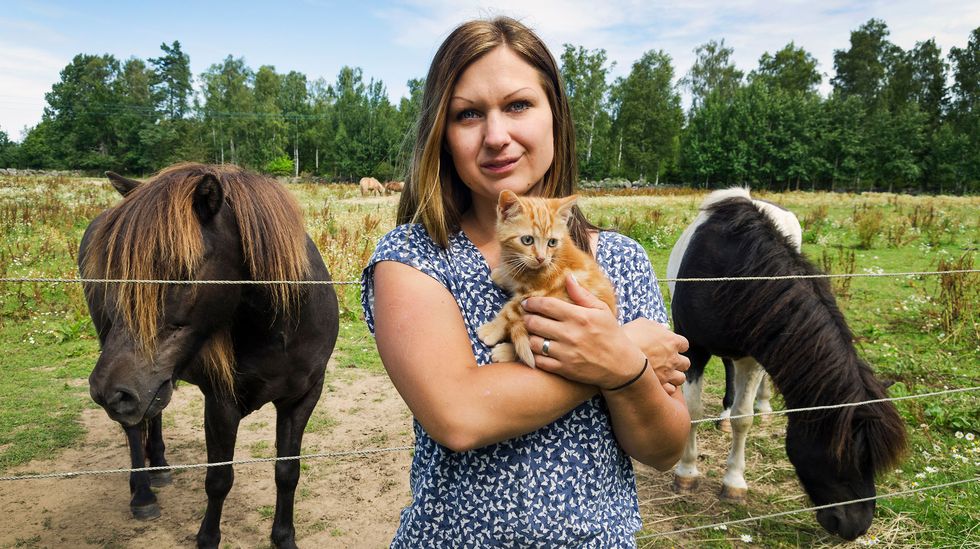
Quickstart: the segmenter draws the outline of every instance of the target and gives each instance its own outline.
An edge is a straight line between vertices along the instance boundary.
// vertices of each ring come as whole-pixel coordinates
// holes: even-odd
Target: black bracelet
[[[622,389],[631,385],[640,379],[648,368],[649,364],[648,358],[645,357],[643,366],[640,372],[634,377],[628,381],[618,386],[604,390],[607,391],[617,391]]]

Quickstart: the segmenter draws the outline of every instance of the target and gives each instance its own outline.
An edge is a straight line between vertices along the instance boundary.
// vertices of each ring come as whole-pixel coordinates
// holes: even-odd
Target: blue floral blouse
[[[630,459],[617,444],[604,400],[598,395],[546,427],[515,438],[471,451],[456,453],[433,441],[418,422],[414,420],[415,450],[409,479],[414,501],[402,512],[392,548],[562,547],[635,548],[635,533],[640,527],[635,479]],[[442,250],[418,223],[398,226],[382,238],[362,275],[362,302],[368,327],[374,334],[375,316],[384,312],[374,311],[374,265],[383,260],[407,264],[434,278],[454,296],[464,318],[477,364],[491,365],[491,350],[475,335],[479,327],[493,318],[510,297],[491,281],[489,267],[476,247],[461,230],[450,237],[448,248]],[[600,232],[596,259],[615,286],[621,324],[641,317],[667,323],[666,310],[648,257],[640,244],[615,232]]]

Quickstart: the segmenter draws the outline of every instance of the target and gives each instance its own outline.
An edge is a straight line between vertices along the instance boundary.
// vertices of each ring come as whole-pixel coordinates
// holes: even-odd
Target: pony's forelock
[[[275,181],[232,166],[216,166],[188,163],[170,167],[130,192],[120,203],[109,209],[94,231],[82,269],[84,277],[129,280],[193,280],[204,259],[204,245],[200,222],[193,208],[195,191],[204,177],[212,177],[219,183],[224,194],[224,207],[230,207],[237,222],[246,264],[252,280],[290,281],[307,279],[310,267],[301,212],[295,200]],[[133,283],[114,283],[104,285],[104,291],[133,337],[138,352],[152,358],[164,305],[165,284]],[[230,388],[234,366],[234,355],[230,337],[224,339],[220,331],[203,347],[201,355],[216,381]],[[273,308],[288,318],[299,302],[299,285],[280,282],[268,286]]]

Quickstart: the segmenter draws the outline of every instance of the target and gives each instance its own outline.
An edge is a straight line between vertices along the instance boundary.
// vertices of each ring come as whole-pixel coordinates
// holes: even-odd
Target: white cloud
[[[0,128],[7,133],[10,138],[19,140],[21,130],[26,126],[35,126],[40,119],[45,105],[44,96],[58,79],[60,71],[65,64],[63,60],[39,49],[0,41],[0,80]]]
[[[818,69],[826,75],[824,89],[829,91],[829,78],[833,73],[833,50],[849,48],[850,33],[872,17],[884,20],[891,32],[889,39],[905,49],[912,48],[916,42],[935,37],[945,55],[951,46],[964,46],[971,30],[980,24],[980,4],[948,0],[925,2],[905,0],[890,2],[855,2],[851,0],[765,2],[758,0],[740,0],[724,2],[697,0],[680,3],[660,1],[620,0],[599,3],[584,0],[558,1],[499,0],[491,8],[482,1],[409,0],[378,12],[381,17],[390,21],[398,44],[434,49],[454,26],[467,19],[502,14],[513,16],[534,29],[557,55],[563,43],[581,45],[589,49],[605,48],[610,60],[617,62],[616,75],[627,74],[632,63],[648,50],[661,49],[672,55],[677,78],[683,76],[694,62],[694,48],[710,40],[725,39],[727,46],[734,48],[734,62],[746,73],[754,69],[762,53],[776,51],[792,41],[815,56],[820,64]]]

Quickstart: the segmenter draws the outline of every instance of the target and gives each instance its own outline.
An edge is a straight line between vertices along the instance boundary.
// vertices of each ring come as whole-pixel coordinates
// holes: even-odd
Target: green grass
[[[80,411],[91,406],[86,379],[98,356],[98,347],[78,284],[7,283],[0,292],[0,471],[57,453],[81,438]],[[892,396],[980,385],[980,278],[972,274],[952,297],[941,288],[939,277],[858,278],[835,282],[840,306],[855,334],[860,352],[882,378],[894,381]],[[980,233],[980,198],[793,193],[760,195],[794,210],[804,224],[804,252],[816,263],[835,272],[929,271],[955,260],[967,267],[975,266]],[[76,247],[87,222],[118,197],[106,183],[66,178],[0,177],[0,277],[74,277]],[[910,434],[910,451],[902,465],[878,479],[879,495],[976,476],[980,470],[980,394],[970,393],[897,403]],[[786,420],[775,419],[771,425],[755,427],[749,441],[749,502],[745,507],[722,505],[707,491],[694,499],[672,497],[662,476],[639,479],[640,492],[665,501],[641,505],[648,534],[807,507],[786,456],[780,432]],[[357,280],[377,240],[394,223],[394,201],[361,201],[352,185],[299,185],[291,187],[305,209],[307,225],[336,281]],[[980,536],[980,486],[976,483],[932,493],[880,500],[872,533],[877,544],[890,547],[963,546]],[[643,243],[660,277],[664,274],[670,249],[685,226],[693,219],[703,193],[658,194],[621,192],[614,195],[588,196],[581,201],[586,214],[601,226],[618,229]],[[741,535],[752,535],[752,545],[784,547],[837,545],[840,541],[824,533],[809,512],[764,521],[641,541],[641,547],[742,547]],[[349,382],[351,368],[384,373],[372,338],[363,321],[358,286],[337,286],[341,316],[340,333],[325,391],[335,383]],[[704,425],[706,482],[719,483],[725,456],[725,438]],[[717,360],[708,365],[706,388],[707,414],[720,412],[722,368]],[[333,417],[313,415],[307,431],[329,432],[337,422]],[[253,446],[251,455],[269,455],[270,447]]]

